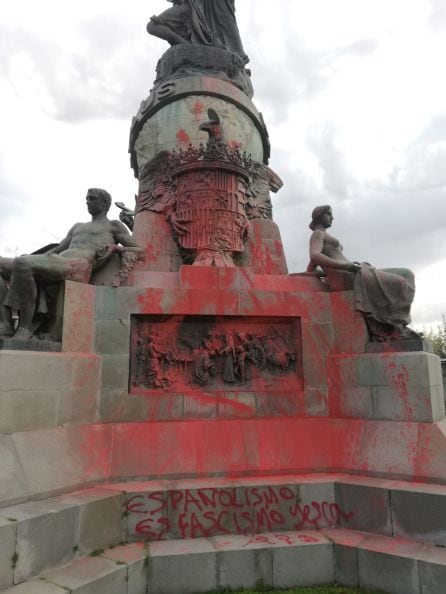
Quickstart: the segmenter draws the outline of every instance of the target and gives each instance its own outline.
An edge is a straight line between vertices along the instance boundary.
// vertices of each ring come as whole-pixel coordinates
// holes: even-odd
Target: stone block
[[[421,590],[421,594],[444,594],[446,581],[446,552],[444,549],[432,548],[429,547],[426,551],[421,554],[418,562]]]
[[[130,346],[130,319],[120,320],[113,320],[97,321],[95,325],[95,352],[102,354],[108,354],[113,355],[128,354]]]
[[[17,523],[6,519],[0,519],[0,587],[0,591],[7,588],[13,584],[13,559],[16,549],[16,533]]]
[[[26,391],[36,387],[41,391],[54,390],[58,390],[66,384],[66,378],[71,376],[72,365],[74,356],[57,353],[23,352],[2,351],[0,354],[0,366],[1,388],[3,391],[20,390]]]
[[[63,490],[78,488],[108,478],[110,474],[110,467],[112,432],[112,426],[88,425],[82,426],[62,427],[55,429],[14,434],[11,438],[14,444],[31,494],[43,496]],[[11,490],[11,484],[9,480],[7,489]]]
[[[369,473],[393,477],[413,477],[417,462],[417,450],[420,425],[415,423],[407,422],[370,421],[364,425],[361,448],[357,453],[355,468],[360,471],[365,470]]]
[[[395,353],[384,355],[387,365],[387,373],[389,385],[402,386],[436,386],[442,384],[441,367],[440,360],[436,355],[424,352],[410,352],[408,353]]]
[[[392,506],[393,532],[395,536],[399,537],[408,538],[421,542],[433,543],[445,547],[446,545],[446,494],[438,495],[420,490],[410,491],[393,489],[391,498]]]
[[[57,420],[60,392],[57,390],[16,390],[5,392],[0,392],[0,433],[11,433],[49,428],[57,426]]]
[[[46,580],[42,579],[35,579],[18,585],[12,588],[5,590],[2,594],[67,594],[67,590],[51,583]]]
[[[358,357],[357,361],[358,369],[358,384],[365,387],[372,386],[388,386],[387,365],[387,356],[378,354],[365,354]]]
[[[103,423],[122,422],[138,422],[142,420],[149,420],[151,418],[148,412],[149,407],[147,402],[148,398],[135,395],[129,394],[127,388],[103,388],[101,392],[100,407],[100,418]]]
[[[219,269],[215,267],[198,267],[184,266],[180,266],[179,275],[180,288],[185,289],[190,289],[201,290],[219,286]],[[232,287],[237,289],[240,287]],[[237,269],[230,269],[235,271]]]
[[[324,323],[317,324],[313,323],[309,323],[304,320],[302,323],[302,362],[304,379],[308,384],[321,385],[326,384],[327,380],[327,376],[326,363],[328,354],[332,351],[333,331],[332,324]]]
[[[183,396],[180,394],[166,394],[154,394],[144,397],[145,413],[144,419],[158,421],[166,421],[181,420],[183,417]]]
[[[291,291],[285,292],[285,298],[289,315],[294,315],[302,319],[302,324],[308,323],[315,324],[331,324],[330,299],[329,293],[309,291],[311,292]]]
[[[259,584],[263,586],[271,586],[273,582],[272,567],[272,555],[270,550],[253,548],[243,549],[239,548],[235,550],[224,550],[217,553],[217,560],[218,584],[219,588],[239,590],[239,589],[252,588]],[[246,544],[247,538],[243,537],[244,542]]]
[[[138,489],[138,484],[126,492],[126,537],[130,540],[158,540],[172,538],[171,523],[168,512],[168,501],[169,493],[161,483],[143,483]],[[166,524],[169,524],[169,530],[166,529]]]
[[[359,586],[358,563],[358,552],[356,548],[335,544],[334,549],[335,575],[335,582],[340,585],[355,588]]]
[[[348,355],[333,355],[328,357],[327,364],[327,370],[328,386],[341,386],[356,387],[359,385],[358,376],[358,362],[363,358],[361,357]]]
[[[109,287],[96,287],[96,294],[94,318],[97,320],[116,320],[118,317],[118,292],[115,288]]]
[[[103,387],[116,389],[121,388],[128,388],[129,382],[129,369],[130,365],[128,352],[126,355],[103,355],[102,360],[102,383]]]
[[[317,416],[324,417],[328,415],[328,387],[325,385],[306,385],[304,392],[304,416],[311,416],[315,417]]]
[[[259,392],[255,394],[256,417],[268,417],[272,414],[270,406],[270,402],[271,394],[264,392]]]
[[[374,418],[378,420],[409,421],[416,422],[435,422],[443,419],[444,394],[441,386],[410,386],[403,384],[398,386],[382,387],[373,387],[373,400]]]
[[[94,355],[76,356],[73,361],[71,377],[69,378],[68,387],[61,391],[58,414],[58,425],[85,423],[91,423],[97,421],[99,410],[99,398],[101,379],[101,357]]]
[[[102,557],[109,559],[119,564],[126,564],[128,571],[128,590],[129,594],[147,594],[148,566],[148,557],[149,553],[146,545],[139,543],[134,543],[123,546],[119,546],[105,552]]]
[[[272,416],[277,417],[297,416],[303,414],[303,393],[298,391],[291,392],[281,392],[269,394],[269,408]]]
[[[148,591],[160,594],[179,594],[192,592],[195,594],[217,590],[217,556],[211,542],[207,539],[198,539],[190,542],[174,541],[151,543],[150,548]]]
[[[66,317],[65,315],[63,322],[62,345],[62,351],[66,353],[92,353],[94,350],[94,322],[92,318],[77,317]]]
[[[65,281],[64,306],[64,317],[77,316],[90,319],[94,317],[95,305],[96,288],[92,285],[85,283],[81,283],[70,281]]]
[[[185,394],[183,397],[183,419],[196,419],[201,418],[212,419],[216,419],[217,415],[217,410],[218,400],[215,394],[205,393],[201,392],[198,394]]]
[[[14,583],[19,583],[37,575],[43,571],[55,566],[68,562],[73,556],[77,538],[77,510],[73,508],[60,509],[57,513],[42,511],[38,504],[34,507],[32,503],[21,506],[21,513],[25,513],[29,517],[20,519],[17,524],[17,545],[16,552],[18,557],[14,573]],[[14,513],[11,507],[9,513]]]
[[[85,557],[73,562],[69,565],[45,574],[43,577],[48,581],[67,590],[73,594],[122,594],[127,592],[127,567],[125,564],[121,565],[107,559],[96,557]]]
[[[345,483],[336,483],[336,503],[349,515],[346,517],[341,516],[339,525],[342,527],[384,535],[392,536],[392,524],[390,504],[390,494],[388,489],[363,485],[357,485]]]
[[[369,537],[369,534],[346,529],[323,529],[322,533],[334,546],[335,580],[336,584],[354,588],[358,586],[359,582],[357,549],[359,545]]]
[[[338,393],[339,411],[341,417],[370,419],[374,417],[373,408],[372,388],[361,386],[359,387],[352,387],[340,388]]]
[[[95,305],[95,287],[89,284],[66,281],[65,285],[64,304],[64,314],[62,338],[62,348],[64,352],[93,352],[93,321]]]
[[[239,292],[240,304],[240,315],[261,316],[283,316],[289,311],[289,307],[287,303],[287,294],[283,292],[244,291]]]
[[[336,503],[334,482],[328,482],[308,483],[302,483],[297,485],[297,495],[295,505],[290,508],[295,521],[293,530],[308,530],[326,528],[333,528],[339,525],[341,518],[341,508]]]
[[[25,500],[29,497],[29,492],[27,483],[12,437],[7,435],[0,436],[0,504],[4,505],[11,504]]]
[[[361,314],[355,312],[356,316],[344,324],[333,323],[333,353],[356,353],[360,354],[365,352],[368,339],[368,334],[365,322]]]
[[[256,415],[256,398],[254,393],[246,392],[239,392],[237,393],[227,393],[219,395],[217,401],[217,418],[222,419],[252,418]]]
[[[319,535],[310,538],[316,538],[316,543],[310,543],[300,542],[298,546],[272,548],[273,564],[273,584],[274,588],[288,588],[300,586],[312,586],[328,584],[333,584],[334,578],[333,545]]]
[[[420,461],[414,468],[414,474],[419,480],[423,480],[423,477],[432,480],[443,483],[446,475],[446,418],[436,424],[420,424],[418,427],[418,441],[416,454],[416,458]]]
[[[416,543],[403,542],[392,539],[381,539],[372,537],[363,542],[358,549],[359,584],[361,588],[382,590],[396,594],[420,594],[420,581],[418,567],[418,558],[423,550],[423,546]]]
[[[82,504],[79,508],[79,517],[78,540],[79,552],[85,556],[95,551],[102,550],[118,544],[123,541],[124,534],[123,515],[124,495],[118,494],[103,493],[99,490],[91,490],[91,495],[87,500],[88,491],[83,498]]]

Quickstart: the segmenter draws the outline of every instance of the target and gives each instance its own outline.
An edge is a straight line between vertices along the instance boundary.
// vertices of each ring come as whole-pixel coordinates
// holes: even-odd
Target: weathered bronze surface
[[[66,280],[89,282],[94,271],[100,268],[117,252],[122,254],[123,260],[122,274],[124,278],[131,268],[141,248],[135,243],[122,222],[108,220],[107,213],[111,204],[111,197],[104,189],[89,189],[86,198],[88,210],[92,217],[91,223],[76,223],[61,242],[45,253],[26,255],[15,258],[0,258],[0,274],[2,278],[0,286],[1,312],[0,337],[14,337],[18,339],[30,339],[35,331],[33,322],[36,312],[47,309],[45,287]],[[19,312],[19,325],[15,330],[11,312]]]
[[[310,228],[313,232],[310,241],[310,263],[307,270],[314,273],[319,266],[327,274],[329,284],[338,282],[337,276],[343,277],[342,282],[350,281],[354,294],[356,310],[364,314],[372,340],[377,341],[387,341],[413,339],[419,336],[407,327],[411,320],[410,311],[415,292],[415,279],[413,274],[410,270],[402,268],[377,269],[367,262],[363,263],[354,262],[345,257],[342,246],[338,240],[327,232],[333,221],[333,214],[330,205],[317,207],[313,210]]]
[[[151,34],[167,41],[172,45],[189,43],[193,44],[213,46],[224,49],[240,56],[246,64],[248,60],[243,48],[235,16],[235,0],[168,0],[174,3],[172,7],[166,10],[158,16],[153,16],[147,26],[147,31]]]

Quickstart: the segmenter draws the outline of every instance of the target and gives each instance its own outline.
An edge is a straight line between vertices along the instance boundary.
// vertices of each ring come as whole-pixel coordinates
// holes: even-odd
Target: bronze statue
[[[327,232],[333,221],[333,214],[330,206],[326,205],[318,207],[313,210],[310,228],[313,232],[310,241],[310,263],[307,270],[314,273],[319,266],[326,273],[329,278],[337,271],[351,273],[356,310],[364,314],[372,339],[376,341],[397,340],[403,340],[418,337],[416,333],[406,327],[411,322],[410,311],[415,292],[415,279],[413,274],[410,270],[401,268],[377,269],[367,263],[352,262],[345,257],[342,246],[339,241]]]
[[[235,16],[235,0],[167,0],[174,5],[158,16],[153,16],[147,25],[147,31],[151,34],[167,41],[172,45],[187,44],[187,43],[219,47],[240,56],[244,62],[248,62],[248,58],[244,51]]]
[[[131,252],[130,258],[135,258],[137,253],[143,251],[134,241],[121,221],[107,219],[107,213],[111,205],[111,195],[103,189],[88,189],[86,200],[88,210],[92,217],[91,222],[75,224],[64,239],[54,248],[42,254],[25,255],[13,259],[0,257],[0,273],[2,280],[0,287],[0,299],[3,294],[0,322],[0,337],[31,338],[33,334],[33,321],[38,295],[38,283],[56,283],[66,280],[89,282],[92,273],[106,263],[114,252]],[[12,309],[19,312],[19,325],[16,332],[14,328],[11,313]],[[9,282],[9,287],[6,291],[5,281]]]

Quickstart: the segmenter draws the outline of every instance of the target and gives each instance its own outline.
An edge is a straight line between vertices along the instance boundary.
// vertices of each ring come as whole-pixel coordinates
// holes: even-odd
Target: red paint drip
[[[177,133],[176,135],[177,141],[180,144],[184,144],[188,145],[190,142],[190,138],[188,134],[184,129],[180,129]]]
[[[202,113],[204,109],[204,105],[200,100],[196,101],[192,109],[192,112],[194,116],[194,118],[196,122],[200,122],[202,119]]]

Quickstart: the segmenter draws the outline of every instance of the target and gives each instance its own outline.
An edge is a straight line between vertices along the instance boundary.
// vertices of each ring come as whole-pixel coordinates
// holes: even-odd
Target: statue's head
[[[111,206],[112,199],[110,194],[106,190],[98,188],[90,188],[88,190],[86,200],[88,209],[90,214],[98,214],[101,212],[107,213]]]
[[[311,230],[315,230],[316,226],[321,225],[327,228],[331,226],[333,219],[332,209],[330,205],[325,205],[323,206],[319,206],[315,208],[312,212],[312,220],[309,226]]]

